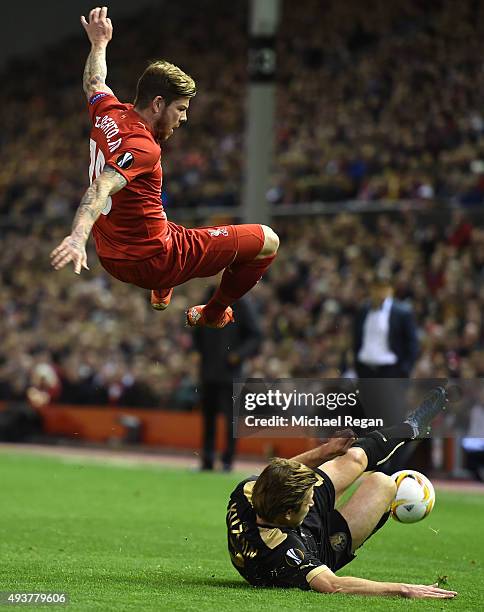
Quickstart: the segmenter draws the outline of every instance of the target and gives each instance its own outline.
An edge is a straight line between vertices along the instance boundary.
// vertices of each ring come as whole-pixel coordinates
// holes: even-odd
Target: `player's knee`
[[[353,463],[355,463],[357,468],[364,472],[366,468],[368,463],[368,459],[366,454],[364,450],[360,447],[353,447],[348,450],[345,456],[349,458]]]
[[[372,486],[378,489],[379,493],[384,495],[388,500],[388,502],[392,501],[395,497],[396,493],[396,484],[394,480],[389,476],[381,472],[375,472],[368,476],[368,481],[371,480]]]
[[[264,235],[264,244],[257,258],[269,257],[276,254],[279,246],[279,238],[277,234],[269,227],[265,225],[261,225]]]

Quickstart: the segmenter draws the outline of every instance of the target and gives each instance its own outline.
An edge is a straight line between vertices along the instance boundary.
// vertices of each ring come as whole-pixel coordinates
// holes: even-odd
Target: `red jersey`
[[[161,150],[148,126],[139,114],[133,110],[133,105],[121,103],[114,95],[99,91],[91,97],[88,104],[92,127],[90,138],[90,159],[89,176],[90,182],[97,178],[106,164],[110,165],[126,179],[128,184],[117,193],[110,197],[105,208],[93,227],[93,232],[97,252],[100,257],[115,259],[136,260],[146,259],[165,250],[168,237],[168,225],[161,199],[162,173],[160,158]]]

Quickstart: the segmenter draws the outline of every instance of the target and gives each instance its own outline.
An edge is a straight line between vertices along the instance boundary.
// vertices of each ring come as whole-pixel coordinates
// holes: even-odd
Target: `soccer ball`
[[[397,486],[397,490],[395,498],[391,505],[391,513],[393,518],[398,521],[404,523],[413,523],[421,520],[430,514],[435,504],[435,492],[432,484],[427,477],[415,470],[402,470],[393,474],[391,477],[395,482]]]

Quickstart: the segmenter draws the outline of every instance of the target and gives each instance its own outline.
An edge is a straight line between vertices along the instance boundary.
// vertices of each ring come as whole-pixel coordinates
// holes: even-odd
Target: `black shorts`
[[[337,571],[353,560],[355,556],[352,552],[352,536],[348,525],[345,519],[335,507],[335,491],[332,481],[322,470],[314,470],[324,478],[322,485],[314,487],[314,505],[304,520],[303,525],[311,531],[319,547],[319,559],[333,571]]]

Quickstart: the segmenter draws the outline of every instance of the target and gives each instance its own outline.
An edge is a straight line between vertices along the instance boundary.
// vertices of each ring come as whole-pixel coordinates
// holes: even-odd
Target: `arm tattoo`
[[[101,175],[90,186],[86,191],[77,210],[72,227],[71,236],[85,244],[89,236],[92,227],[99,217],[103,209],[106,205],[108,197],[120,191],[127,183],[126,179],[113,168],[106,166]]]
[[[82,198],[74,219],[71,235],[79,239],[82,243],[86,242],[92,228],[100,214],[106,203],[106,197],[100,197],[99,189],[95,181],[87,190]]]
[[[108,179],[110,188],[109,195],[112,195],[116,193],[126,186],[127,182],[123,175],[119,173],[116,169],[108,165],[106,165],[103,171],[102,175]]]
[[[100,85],[105,85],[105,80],[107,76],[106,49],[105,47],[92,47],[87,59],[85,66],[83,78],[83,87],[86,95],[89,95],[97,90]]]

